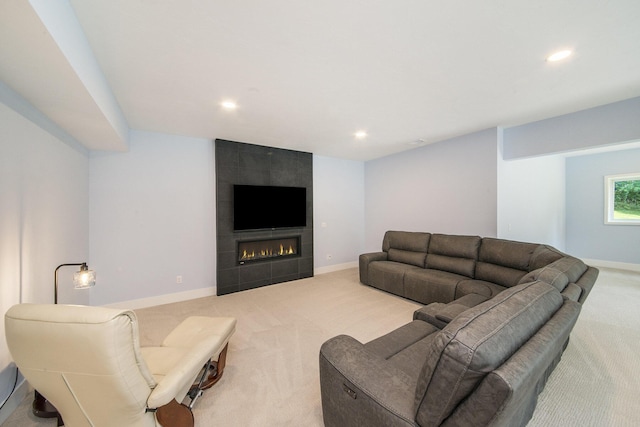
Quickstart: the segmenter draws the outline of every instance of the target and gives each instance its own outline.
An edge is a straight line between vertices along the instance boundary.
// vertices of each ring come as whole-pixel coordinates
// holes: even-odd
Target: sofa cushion
[[[455,298],[456,300],[470,294],[478,294],[488,299],[493,297],[506,289],[506,287],[498,285],[492,282],[474,279],[467,279],[459,282],[456,288]]]
[[[482,239],[478,236],[452,235],[439,234],[433,234],[429,244],[428,253],[460,258],[477,259],[478,255],[478,251]]]
[[[470,293],[454,300],[455,303],[461,305],[465,306],[469,308],[474,307],[479,304],[488,300],[490,297],[474,293]]]
[[[457,285],[460,281],[467,279],[467,277],[444,271],[427,269],[413,269],[407,271],[404,277],[404,297],[426,304],[434,302],[443,302],[448,303],[454,299]]]
[[[416,270],[422,271],[424,269],[418,267],[391,261],[378,261],[369,265],[368,277],[370,286],[398,295],[403,296],[404,294],[404,276],[407,271]]]
[[[475,279],[481,280],[494,283],[506,287],[514,286],[519,283],[522,278],[527,274],[527,271],[517,269],[491,263],[479,262],[476,265]]]
[[[569,256],[566,256],[550,264],[548,266],[561,271],[567,276],[569,282],[575,282],[586,272],[588,267],[584,263],[583,261],[577,258]]]
[[[399,249],[409,251],[426,253],[428,248],[431,234],[430,233],[416,232],[392,231],[387,231],[384,236],[382,249],[386,252],[391,248]]]
[[[426,253],[422,252],[416,252],[404,250],[400,249],[390,248],[388,252],[388,260],[402,263],[419,267],[424,268],[425,264]]]
[[[525,271],[529,272],[529,265],[532,255],[539,245],[530,243],[519,242],[493,238],[483,238],[479,252],[479,261],[483,262]]]
[[[415,405],[417,409],[416,422],[422,426],[439,426],[451,413],[456,406],[468,396],[486,375],[500,366],[545,324],[562,305],[563,299],[556,289],[546,283],[537,281],[516,286],[501,293],[492,299],[466,311],[457,317],[435,336],[418,380]]]
[[[520,283],[523,283],[538,280],[545,282],[553,286],[561,292],[565,289],[569,282],[567,275],[563,272],[550,266],[547,266],[533,271],[527,274],[520,279]]]
[[[473,277],[475,268],[475,262],[478,256],[478,250],[482,239],[478,236],[465,236],[437,234],[433,234],[430,240],[427,258],[427,268],[441,270],[467,276],[468,277]]]
[[[531,271],[545,266],[567,255],[550,246],[546,245],[539,245],[531,256],[529,268]]]
[[[566,298],[572,301],[579,302],[582,295],[583,291],[579,286],[574,283],[569,283],[567,287],[562,291],[562,295]]]
[[[472,279],[475,271],[475,260],[445,256],[433,254],[428,254],[426,258],[427,268],[431,269],[435,269],[462,275]]]

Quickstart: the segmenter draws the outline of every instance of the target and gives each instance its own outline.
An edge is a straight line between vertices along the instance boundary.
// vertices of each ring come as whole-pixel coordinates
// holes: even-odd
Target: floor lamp
[[[75,272],[73,277],[74,289],[86,289],[94,286],[96,278],[95,272],[93,270],[89,270],[86,263],[67,263],[59,265],[55,270],[54,275],[54,304],[58,304],[58,271],[61,267],[72,266],[78,266],[81,268],[76,272]],[[34,392],[34,399],[32,407],[32,411],[35,416],[41,418],[52,418],[57,417],[59,427],[61,424],[61,420],[58,412],[54,406],[43,397],[36,389]]]

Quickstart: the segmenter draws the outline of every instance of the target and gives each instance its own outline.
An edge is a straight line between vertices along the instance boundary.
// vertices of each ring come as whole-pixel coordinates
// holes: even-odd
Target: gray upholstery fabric
[[[575,282],[585,273],[588,268],[584,262],[577,258],[566,256],[556,261],[548,266],[563,272],[567,277],[570,282]]]
[[[545,266],[550,264],[555,261],[567,255],[556,249],[550,246],[546,245],[538,245],[531,257],[530,261],[529,270],[531,271]]]
[[[404,283],[404,274],[413,270],[424,271],[421,268],[391,261],[381,261],[369,264],[369,274],[368,272],[369,285],[397,295],[405,296]]]
[[[562,295],[566,298],[573,301],[578,302],[580,301],[580,298],[582,294],[582,290],[579,286],[574,283],[570,283],[562,292]]]
[[[382,252],[361,255],[359,259],[360,282],[426,304],[437,302],[448,303],[463,296],[474,293],[488,297],[493,297],[507,288],[531,281],[540,280],[550,283],[570,298],[577,298],[580,303],[585,300],[597,278],[598,270],[587,266],[580,260],[563,253],[550,246],[492,238],[482,238],[474,236],[435,234],[417,232],[387,231],[384,236]],[[576,289],[564,290],[573,282],[582,290],[579,297]]]
[[[526,243],[485,237],[482,241],[479,252],[479,261],[529,272],[529,263],[532,255],[539,245],[530,243]]]
[[[455,300],[470,294],[477,294],[489,298],[493,297],[506,289],[506,287],[498,285],[492,282],[474,279],[459,281],[456,290]]]
[[[483,262],[477,262],[475,277],[477,279],[495,283],[505,287],[509,287],[514,286],[519,283],[520,279],[527,274],[527,271],[517,269],[503,266],[498,264]]]
[[[478,236],[453,235],[437,234],[432,234],[428,250],[428,253],[460,258],[465,258],[474,260],[478,258],[478,252],[482,239]]]
[[[418,252],[408,251],[400,249],[390,248],[388,251],[388,261],[394,261],[423,268],[425,267],[426,254],[422,252]]]
[[[531,417],[539,394],[563,353],[581,306],[596,281],[598,270],[549,246],[498,239],[423,233],[390,231],[385,234],[382,252],[360,256],[360,279],[364,283],[429,305],[414,312],[414,321],[364,345],[346,336],[332,338],[321,348],[320,363],[323,415],[326,426],[467,426],[471,425],[524,426]],[[413,392],[407,403],[407,387]]]
[[[484,302],[490,298],[476,294],[468,294],[447,304],[439,303],[432,303],[415,311],[413,315],[413,320],[422,320],[442,329],[455,317],[468,309]]]
[[[407,374],[383,358],[365,348],[363,344],[348,336],[340,335],[329,340],[321,346],[319,360],[323,420],[326,427],[396,426],[415,427],[415,412],[413,399],[416,383],[416,376]]]
[[[476,261],[472,259],[468,259],[445,256],[434,254],[428,254],[426,258],[426,266],[430,269],[435,269],[458,274],[463,275],[469,278],[473,278],[474,276]]]
[[[359,257],[359,274],[360,282],[364,284],[369,284],[368,274],[369,268],[369,264],[375,261],[387,261],[387,252],[376,252],[372,253],[361,254]]]
[[[414,312],[413,317],[414,320],[419,320],[430,324],[440,329],[442,329],[449,323],[436,318],[437,314],[442,310],[445,309],[447,304],[441,303],[432,303],[419,309]]]
[[[441,330],[429,323],[416,320],[364,345],[345,335],[332,338],[323,344],[320,351],[320,378],[323,416],[326,427],[393,426],[525,426],[531,418],[537,399],[551,373],[559,361],[578,316],[581,305],[561,296],[555,287],[538,280],[513,287],[486,301],[463,311]],[[449,305],[435,303],[416,311],[413,318],[420,318],[432,307],[434,312],[456,306],[463,310],[463,305],[456,302]],[[485,297],[470,294],[459,301],[472,304]],[[579,286],[570,283],[566,289]]]
[[[565,273],[549,265],[545,267],[535,270],[527,274],[520,279],[520,283],[524,283],[537,280],[543,281],[555,287],[558,291],[562,292],[569,283],[569,279]]]
[[[507,361],[485,377],[471,395],[457,406],[451,415],[443,422],[443,426],[473,426],[486,425],[512,427],[525,426],[531,418],[537,402],[537,396],[543,389],[549,376],[559,361],[579,314],[581,305],[572,301],[565,300],[562,306],[547,323],[512,356]]]
[[[439,332],[439,328],[425,322],[415,320],[403,326],[364,345],[367,350],[381,357],[394,363],[397,368],[406,372],[407,374],[412,375],[419,371],[424,363],[424,356],[430,345],[435,332]]]
[[[461,281],[467,279],[467,277],[439,270],[425,269],[413,269],[405,273],[404,280],[404,297],[426,304],[433,302],[450,302],[455,298],[456,286]]]
[[[479,304],[488,300],[489,297],[473,293],[470,293],[456,299],[454,302],[458,304],[463,305],[469,308],[474,307]]]
[[[391,248],[399,249],[409,251],[426,253],[428,248],[431,235],[430,233],[396,231],[387,231],[384,236],[382,249],[386,252]]]
[[[430,241],[427,258],[427,268],[441,270],[458,274],[473,278],[475,269],[475,262],[478,256],[478,250],[482,239],[478,236],[449,235],[439,234],[433,234]]]
[[[428,354],[417,384],[416,393],[417,423],[423,427],[440,425],[451,414],[457,405],[466,398],[488,373],[497,368],[512,355],[548,321],[563,303],[563,299],[556,289],[543,282],[533,282],[514,287],[505,291],[488,301],[466,311],[438,333]]]
[[[599,273],[599,270],[593,267],[589,267],[587,270],[577,282],[574,283],[582,289],[582,292],[579,298],[578,302],[583,303],[586,299],[594,285],[596,280]]]

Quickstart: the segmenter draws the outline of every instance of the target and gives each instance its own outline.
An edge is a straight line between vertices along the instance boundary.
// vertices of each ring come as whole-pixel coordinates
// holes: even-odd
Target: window
[[[634,174],[615,175],[605,176],[605,224],[630,225],[640,225],[640,173],[632,173]]]

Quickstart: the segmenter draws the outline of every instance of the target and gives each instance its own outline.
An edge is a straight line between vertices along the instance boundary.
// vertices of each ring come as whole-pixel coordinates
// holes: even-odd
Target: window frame
[[[614,212],[615,190],[615,183],[621,181],[640,181],[640,172],[635,173],[608,175],[604,177],[604,221],[605,225],[640,225],[640,219],[614,219]]]

